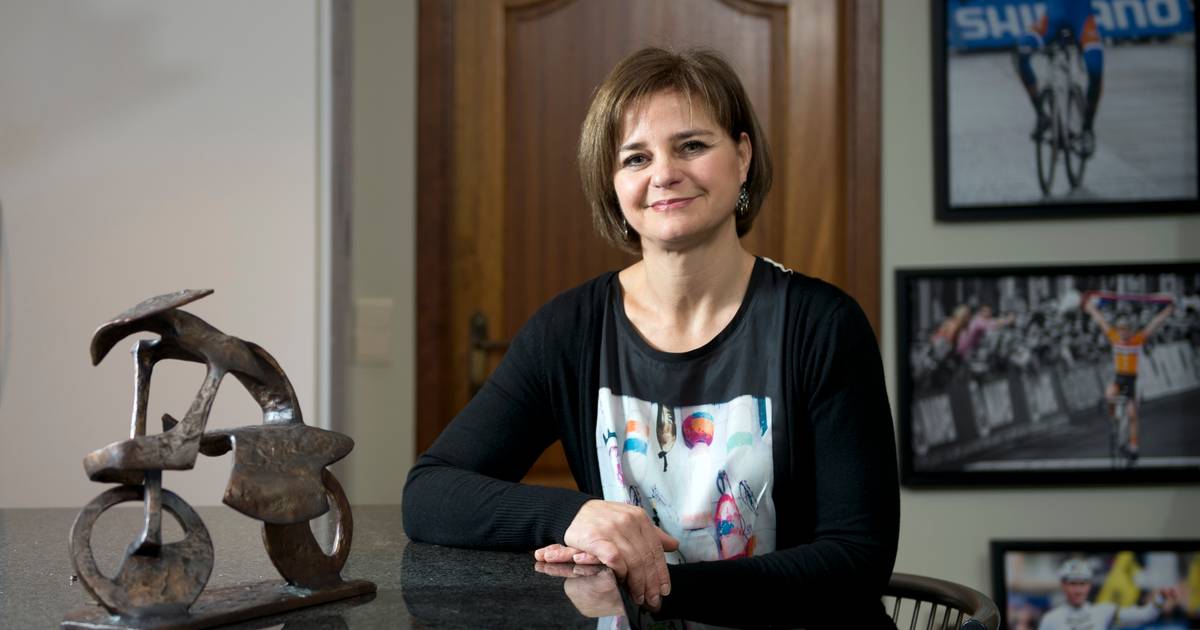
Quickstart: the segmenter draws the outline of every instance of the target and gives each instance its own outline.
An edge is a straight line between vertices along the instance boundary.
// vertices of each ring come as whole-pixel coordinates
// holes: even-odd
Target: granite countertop
[[[355,506],[351,556],[341,575],[346,579],[366,579],[375,582],[378,593],[230,626],[244,628],[440,628],[463,627],[498,628],[595,628],[598,621],[582,616],[563,592],[564,579],[535,572],[531,553],[466,550],[409,542],[402,532],[400,506]],[[0,514],[0,626],[7,628],[55,628],[66,613],[91,603],[81,583],[72,580],[67,537],[77,509],[1,509]],[[279,578],[261,543],[260,524],[222,506],[197,508],[213,539],[215,562],[208,588]],[[92,544],[100,569],[110,576],[119,564],[121,554],[139,527],[141,508],[121,506],[106,512],[96,524]],[[180,529],[168,517],[164,518],[165,540]],[[321,526],[313,527],[320,539]]]

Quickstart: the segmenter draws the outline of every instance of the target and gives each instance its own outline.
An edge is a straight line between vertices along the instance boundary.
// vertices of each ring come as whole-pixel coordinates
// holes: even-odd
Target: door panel
[[[576,139],[593,91],[620,57],[647,44],[674,49],[702,46],[723,52],[742,79],[764,127],[776,166],[774,187],[745,245],[751,251],[843,286],[867,305],[878,303],[878,274],[862,274],[858,258],[878,254],[878,235],[866,232],[865,250],[848,245],[847,225],[861,225],[879,206],[846,208],[846,200],[859,201],[845,175],[877,164],[878,141],[846,143],[857,117],[843,105],[860,93],[843,70],[856,68],[862,52],[854,43],[866,39],[867,56],[878,50],[877,24],[871,41],[860,36],[862,17],[879,13],[875,2],[698,0],[421,0],[421,58],[418,288],[419,374],[418,449],[424,449],[467,399],[468,323],[476,311],[485,314],[493,337],[509,339],[532,313],[554,295],[604,271],[624,267],[635,259],[606,244],[594,231],[579,183],[575,157]],[[530,474],[543,482],[569,475],[561,451],[548,453]],[[873,151],[876,161],[846,166]],[[490,367],[498,360],[498,351],[487,358]]]

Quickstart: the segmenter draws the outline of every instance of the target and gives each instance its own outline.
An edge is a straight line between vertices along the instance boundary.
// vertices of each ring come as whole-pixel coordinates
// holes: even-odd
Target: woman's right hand
[[[594,499],[586,502],[577,514],[565,533],[564,540],[567,546],[592,556],[613,570],[616,575],[625,580],[627,589],[638,605],[645,604],[654,609],[659,608],[661,597],[670,594],[670,578],[663,551],[675,551],[678,547],[678,542],[653,524],[641,508],[621,503]]]

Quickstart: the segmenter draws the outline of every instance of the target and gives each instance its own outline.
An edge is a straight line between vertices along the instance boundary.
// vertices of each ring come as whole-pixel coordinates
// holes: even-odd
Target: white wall
[[[890,0],[883,3],[883,188],[884,358],[894,404],[896,399],[894,295],[893,276],[896,267],[989,265],[1076,262],[1166,261],[1200,256],[1200,218],[1167,217],[941,225],[933,222],[930,19],[928,0],[899,2]],[[1195,537],[1200,528],[1200,487],[1182,486],[944,490],[907,490],[902,493],[902,528],[897,570],[931,575],[957,581],[991,593],[988,565],[988,540],[996,538],[1065,538],[1069,539]]]
[[[0,506],[80,506],[104,488],[85,478],[80,461],[87,452],[126,437],[133,382],[127,340],[98,367],[90,367],[87,347],[94,327],[144,298],[182,288],[212,287],[217,292],[188,308],[222,330],[255,341],[273,353],[290,376],[311,423],[315,418],[318,100],[317,2],[259,1],[114,0],[90,2],[41,0],[0,4],[0,207],[3,211],[0,316]],[[201,366],[170,361],[157,370],[150,411],[152,427],[164,411],[181,417],[204,375]],[[202,458],[194,472],[166,474],[165,484],[193,504],[219,503],[230,461]],[[257,407],[233,379],[225,381],[209,427],[259,423]]]
[[[388,0],[357,0],[354,4],[353,174],[352,295],[359,306],[365,300],[391,304],[391,313],[380,329],[366,321],[356,329],[371,336],[355,335],[356,349],[385,350],[387,357],[366,361],[356,357],[349,376],[349,406],[347,417],[337,427],[355,437],[357,447],[338,472],[345,477],[351,499],[358,503],[398,503],[405,476],[415,457],[415,317],[416,247],[415,235],[416,171],[417,3]],[[358,308],[360,319],[371,319]]]

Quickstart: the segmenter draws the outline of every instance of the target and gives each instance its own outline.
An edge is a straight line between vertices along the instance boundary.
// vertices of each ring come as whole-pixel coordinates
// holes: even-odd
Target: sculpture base
[[[61,624],[62,628],[85,630],[129,629],[146,630],[181,630],[205,628],[242,621],[357,596],[376,593],[376,585],[370,581],[354,580],[319,589],[308,589],[291,586],[282,581],[270,581],[205,590],[184,616],[136,618],[112,614],[101,606],[97,605],[74,611],[66,616]]]

